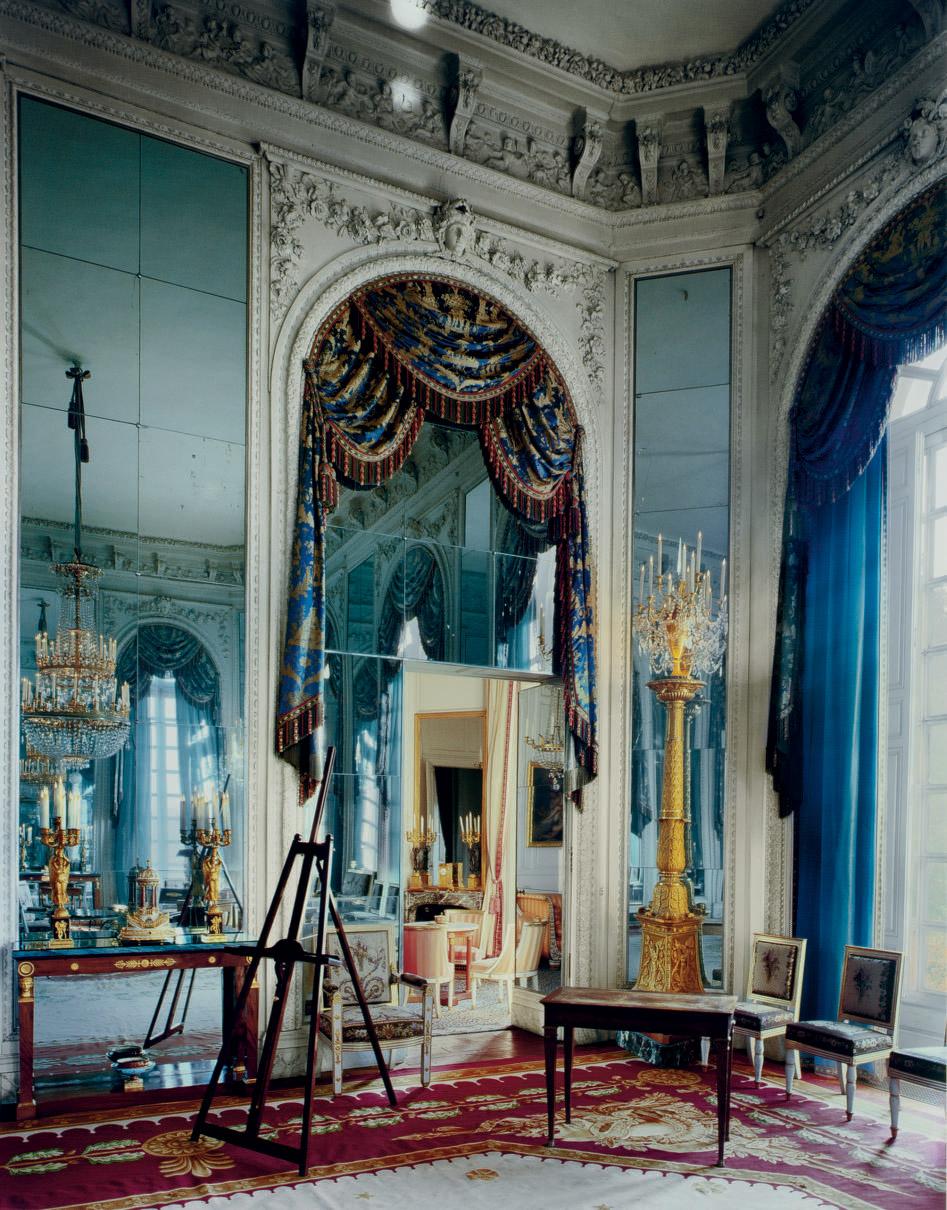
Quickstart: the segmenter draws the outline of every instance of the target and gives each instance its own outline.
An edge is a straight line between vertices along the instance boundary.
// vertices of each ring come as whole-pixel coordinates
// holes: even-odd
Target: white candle
[[[73,789],[68,793],[67,806],[67,819],[66,824],[67,828],[80,828],[81,800],[79,790]]]
[[[649,597],[653,594],[653,584],[654,562],[654,557],[653,555],[649,557],[648,591]]]
[[[54,809],[54,818],[59,818],[62,824],[65,824],[66,818],[66,797],[64,783],[61,778],[55,782],[53,799]]]
[[[698,530],[696,554],[696,566],[699,573],[701,565],[702,543],[702,532]]]
[[[682,571],[682,539],[679,538],[676,572],[677,577],[680,578]]]
[[[640,566],[639,583],[639,590],[638,595],[640,603],[644,598],[644,588],[645,566],[643,561]]]
[[[223,793],[221,801],[221,826],[224,831],[228,831],[231,829],[230,814],[229,794]]]
[[[39,799],[39,820],[41,828],[50,828],[50,796],[48,786],[44,785],[41,789]]]
[[[185,798],[180,798],[180,819],[179,824],[181,832],[184,833],[187,831],[187,806]]]
[[[720,588],[720,594],[721,604],[726,598],[726,586],[727,560],[725,557],[722,561]]]
[[[663,572],[663,535],[659,532],[657,542],[657,564],[659,579]]]

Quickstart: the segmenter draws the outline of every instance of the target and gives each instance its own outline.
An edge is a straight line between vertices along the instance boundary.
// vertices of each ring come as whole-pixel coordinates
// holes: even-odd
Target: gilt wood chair
[[[858,1066],[888,1058],[892,1049],[896,1027],[900,992],[902,957],[900,952],[845,946],[837,1021],[823,1020],[799,1021],[787,1024],[785,1072],[787,1100],[791,1095],[795,1066],[795,1052],[799,1051],[836,1061],[840,1086],[846,1097],[846,1115],[849,1122],[853,1115]]]
[[[421,1085],[430,1084],[434,989],[421,978],[408,972],[399,973],[394,962],[394,926],[390,924],[346,925],[346,936],[361,979],[366,1000],[382,1047],[387,1050],[390,1064],[392,1050],[419,1045],[421,1052]],[[324,984],[325,1007],[320,1019],[320,1045],[330,1047],[334,1095],[341,1095],[343,1083],[343,1057],[346,1052],[367,1051],[370,1044],[353,986],[344,966],[330,969]],[[421,991],[421,1003],[401,1006],[397,991],[401,985]],[[326,929],[326,950],[330,954],[341,957],[336,930]]]
[[[746,998],[736,1004],[734,1034],[746,1038],[751,1050],[756,1084],[760,1085],[766,1040],[784,1035],[789,1024],[798,1021],[803,982],[806,947],[806,939],[758,933],[753,935],[752,960],[748,975]],[[795,1075],[800,1075],[799,1052],[794,1050]]]

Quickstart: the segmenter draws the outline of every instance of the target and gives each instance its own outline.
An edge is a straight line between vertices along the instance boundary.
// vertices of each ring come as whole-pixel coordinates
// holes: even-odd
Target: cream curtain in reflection
[[[485,683],[487,720],[487,762],[485,797],[486,809],[482,827],[486,830],[484,874],[484,910],[494,915],[494,934],[488,957],[501,952],[501,942],[515,944],[513,924],[515,907],[515,845],[518,709],[518,683],[490,680]]]

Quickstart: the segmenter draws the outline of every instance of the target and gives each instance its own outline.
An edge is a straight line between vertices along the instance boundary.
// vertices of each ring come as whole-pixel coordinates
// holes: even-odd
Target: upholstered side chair
[[[501,953],[496,957],[479,960],[471,963],[471,1001],[476,1006],[478,986],[482,982],[498,982],[506,987],[508,1009],[512,1010],[513,982],[525,982],[531,979],[538,984],[538,970],[547,922],[539,920],[523,920],[518,941],[514,946],[512,936],[508,934]]]
[[[803,981],[806,947],[806,939],[758,933],[753,936],[751,965],[748,975],[746,998],[736,1004],[734,1035],[746,1038],[752,1055],[756,1085],[760,1085],[766,1040],[784,1035],[787,1025],[798,1020]],[[794,1051],[796,1076],[800,1074],[798,1051]]]
[[[441,988],[447,986],[447,1008],[454,1008],[454,967],[450,960],[447,926],[436,922],[418,922],[403,925],[403,966],[406,971],[421,978],[434,989],[434,1013],[439,1017],[441,1009]]]
[[[795,1050],[836,1061],[841,1091],[845,1092],[847,1120],[851,1121],[853,1114],[858,1066],[887,1058],[892,1050],[897,1023],[901,979],[902,957],[900,952],[845,946],[837,1021],[821,1020],[797,1021],[786,1026],[786,1050],[785,1073],[787,1098],[791,1096],[795,1066]]]
[[[893,1049],[888,1060],[889,1099],[892,1141],[897,1138],[900,1106],[900,1084],[904,1081],[943,1091],[947,1088],[947,1032],[945,1032],[945,1044],[941,1046]]]
[[[399,973],[393,960],[395,955],[394,924],[364,924],[345,928],[346,935],[381,1046],[387,1051],[389,1064],[393,1050],[405,1047],[421,1047],[421,1086],[430,1084],[434,988],[422,978],[409,973]],[[327,969],[323,986],[324,1000],[320,1024],[320,1047],[330,1049],[334,1095],[341,1095],[343,1083],[343,1057],[346,1052],[366,1052],[371,1048],[362,1014],[346,967],[342,964]],[[397,991],[403,986],[421,991],[421,1003],[401,1006]],[[342,958],[337,931],[328,928],[326,936],[327,953]]]

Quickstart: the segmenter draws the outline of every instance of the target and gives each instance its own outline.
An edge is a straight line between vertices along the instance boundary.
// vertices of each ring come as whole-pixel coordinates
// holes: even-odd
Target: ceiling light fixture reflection
[[[427,22],[428,16],[423,4],[423,0],[391,0],[391,9],[394,20],[405,29],[415,30],[419,29]]]

